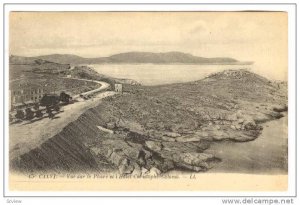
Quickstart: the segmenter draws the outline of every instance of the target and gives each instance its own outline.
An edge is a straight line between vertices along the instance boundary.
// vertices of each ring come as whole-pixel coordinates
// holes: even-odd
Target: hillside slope
[[[68,64],[64,64],[52,62],[45,60],[32,57],[12,56],[10,56],[9,61],[9,69],[10,79],[16,79],[21,77],[22,76],[33,76],[31,75],[38,76],[51,74],[49,75],[56,75],[60,73],[62,73],[70,69],[70,65]]]
[[[245,142],[256,139],[260,135],[262,128],[261,123],[282,117],[281,111],[287,111],[287,88],[286,83],[275,83],[246,70],[227,70],[210,76],[202,80],[194,82],[169,85],[148,87],[140,86],[125,86],[126,93],[104,99],[99,105],[89,110],[64,128],[62,132],[48,140],[39,147],[25,154],[12,159],[11,164],[12,169],[25,172],[38,170],[43,171],[117,171],[122,174],[141,174],[145,172],[157,174],[171,170],[184,169],[195,171],[206,171],[222,160],[204,152],[211,143],[226,140],[234,142]]]
[[[95,64],[105,62],[105,59],[103,58],[84,58],[76,55],[66,54],[53,54],[51,55],[38,56],[35,58],[37,58],[53,62],[64,64],[78,65],[81,64]]]

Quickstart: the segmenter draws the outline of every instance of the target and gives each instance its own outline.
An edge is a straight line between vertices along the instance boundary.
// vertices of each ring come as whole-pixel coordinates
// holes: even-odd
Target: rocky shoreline
[[[152,173],[156,175],[173,170],[207,171],[223,159],[205,152],[212,142],[227,141],[232,141],[237,143],[255,140],[261,133],[263,128],[261,123],[282,118],[281,112],[287,111],[287,88],[285,83],[274,83],[248,71],[240,70],[238,71],[224,71],[210,76],[202,80],[190,83],[148,87],[138,86],[130,86],[125,88],[125,93],[104,99],[97,107],[90,109],[56,135],[38,147],[25,154],[15,158],[11,162],[11,169],[23,172],[48,171],[87,172],[104,172],[117,171],[121,174],[131,174],[140,175]]]
[[[266,174],[270,175],[277,174],[288,174],[288,134],[287,136],[288,128],[288,112],[280,112],[284,115],[282,118],[262,123],[263,129],[261,134],[255,140],[244,143],[235,143],[230,141],[218,142],[214,142],[205,152],[217,156],[222,156],[222,161],[212,168],[208,172],[217,173],[229,173],[227,172],[235,173],[258,174]]]

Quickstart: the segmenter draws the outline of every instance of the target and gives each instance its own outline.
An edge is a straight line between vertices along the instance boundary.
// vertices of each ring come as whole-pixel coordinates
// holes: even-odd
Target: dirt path
[[[10,137],[9,142],[9,155],[10,159],[14,158],[23,154],[38,146],[48,139],[61,131],[66,125],[75,120],[88,109],[94,107],[99,104],[101,99],[116,94],[112,91],[107,91],[96,94],[97,93],[110,87],[108,83],[97,81],[102,86],[94,90],[83,93],[83,95],[92,94],[96,95],[92,98],[87,100],[80,99],[79,96],[72,96],[78,99],[78,102],[62,107],[61,112],[55,115],[55,119],[50,119],[46,116],[36,121],[26,121],[19,123],[13,124],[9,126]]]

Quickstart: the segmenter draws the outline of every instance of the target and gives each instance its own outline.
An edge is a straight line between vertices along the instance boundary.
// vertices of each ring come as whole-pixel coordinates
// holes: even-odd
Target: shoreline
[[[288,174],[288,157],[287,159],[288,139],[287,130],[288,126],[287,122],[288,118],[288,113],[284,111],[284,116],[281,118],[262,123],[263,129],[262,134],[252,141],[239,143],[233,142],[213,142],[211,146],[204,152],[213,153],[217,156],[222,154],[221,162],[207,172],[214,173],[234,173],[257,174]],[[238,164],[239,166],[231,165],[234,163]],[[226,154],[227,150],[231,154]],[[275,135],[271,133],[278,133]],[[279,143],[282,143],[280,147]]]

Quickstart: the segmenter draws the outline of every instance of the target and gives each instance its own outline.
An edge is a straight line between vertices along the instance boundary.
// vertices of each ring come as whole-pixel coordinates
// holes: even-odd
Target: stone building
[[[123,92],[123,89],[122,84],[115,84],[115,91],[121,93]]]
[[[44,89],[41,87],[32,87],[28,88],[19,87],[15,88],[12,88],[9,93],[10,97],[10,108],[24,104],[39,102],[39,100],[43,97],[44,93]]]

